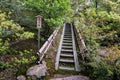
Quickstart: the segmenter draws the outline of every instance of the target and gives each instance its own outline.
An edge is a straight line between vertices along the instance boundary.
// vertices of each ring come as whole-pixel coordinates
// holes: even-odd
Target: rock
[[[21,75],[17,77],[17,80],[26,80],[26,77],[22,75]]]
[[[71,76],[62,78],[58,78],[50,79],[51,80],[89,80],[89,78],[85,76],[79,75],[74,75],[76,76]]]
[[[33,80],[36,78],[37,80],[37,78],[41,78],[41,77],[46,75],[47,69],[45,60],[44,62],[43,60],[42,64],[36,65],[32,67],[31,67],[27,70],[26,75],[29,76],[34,77],[34,79]]]

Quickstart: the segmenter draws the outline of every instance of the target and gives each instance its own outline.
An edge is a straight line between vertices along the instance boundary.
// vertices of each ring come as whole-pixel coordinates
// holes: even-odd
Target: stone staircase
[[[69,70],[76,71],[80,71],[79,66],[78,58],[77,55],[75,41],[74,32],[72,24],[66,23],[63,28],[63,31],[61,36],[61,40],[60,41],[58,50],[56,58],[55,69],[58,70],[58,69],[63,70]]]

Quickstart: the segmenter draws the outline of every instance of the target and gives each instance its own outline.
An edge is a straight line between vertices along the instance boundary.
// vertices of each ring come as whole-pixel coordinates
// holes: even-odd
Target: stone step
[[[71,63],[59,62],[59,66],[70,67],[75,67],[75,64],[73,63]]]
[[[75,57],[71,54],[60,54],[60,56],[65,57]]]
[[[59,66],[59,69],[64,70],[75,70],[74,67],[71,67]]]
[[[64,30],[66,31],[64,32],[68,32],[72,30],[68,28]]]
[[[70,34],[64,34],[64,36],[73,36]]]
[[[69,54],[73,55],[73,52],[65,52],[61,51],[61,54]]]
[[[65,49],[60,50],[63,52],[73,52],[73,50]]]
[[[66,34],[71,34],[71,31],[67,32],[64,33]]]
[[[68,33],[64,33],[64,35],[71,35],[71,32],[66,32]]]
[[[70,49],[74,48],[71,46],[62,46],[62,48]]]
[[[74,63],[74,60],[70,60],[64,59],[60,59],[60,62],[69,63]]]
[[[65,37],[62,39],[67,40],[72,40],[72,38],[65,38]]]
[[[63,42],[73,43],[72,42],[71,40],[63,40]]]
[[[66,42],[62,43],[62,45],[71,46],[72,46],[72,43],[64,43]]]
[[[64,31],[67,32],[71,31],[72,30],[68,28],[66,28],[68,29]]]
[[[72,36],[64,36],[64,38],[72,38]]]
[[[64,36],[73,36],[70,34],[64,34]]]

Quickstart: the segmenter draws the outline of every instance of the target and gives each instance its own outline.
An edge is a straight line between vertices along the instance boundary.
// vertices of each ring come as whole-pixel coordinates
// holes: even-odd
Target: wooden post
[[[38,28],[38,51],[40,48],[40,28]]]
[[[37,59],[37,63],[40,64],[41,62],[40,61],[40,57],[41,53],[39,52],[40,46],[40,30],[42,23],[42,16],[39,15],[35,17],[37,17],[37,22],[38,34],[38,50],[37,54],[38,58]]]
[[[40,48],[40,30],[42,23],[42,16],[38,15],[37,18],[37,22],[38,34],[38,51]]]

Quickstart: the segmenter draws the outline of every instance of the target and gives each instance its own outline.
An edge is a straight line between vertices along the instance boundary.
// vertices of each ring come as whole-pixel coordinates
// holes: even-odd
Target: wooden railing
[[[51,35],[48,39],[39,50],[37,53],[39,58],[40,63],[44,57],[46,52],[48,51],[55,39],[57,34],[58,34],[58,33],[60,29],[61,28],[57,28]]]
[[[82,60],[86,61],[85,60],[87,49],[83,38],[82,38],[80,30],[77,29],[73,23],[75,33],[77,40],[78,45],[82,58]]]

